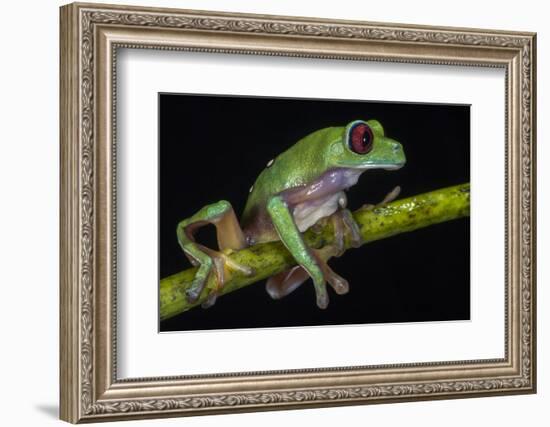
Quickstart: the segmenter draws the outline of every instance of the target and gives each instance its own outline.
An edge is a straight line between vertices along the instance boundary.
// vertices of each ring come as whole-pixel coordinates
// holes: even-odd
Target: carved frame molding
[[[74,422],[157,417],[392,401],[436,399],[509,393],[533,393],[535,389],[535,33],[524,33],[300,18],[87,4],[71,4],[61,8],[61,261],[61,356],[61,419]],[[116,374],[116,198],[114,137],[116,126],[116,50],[121,47],[291,56],[339,59],[502,67],[506,69],[506,203],[506,338],[504,359],[361,367],[210,375],[204,376],[118,380]]]

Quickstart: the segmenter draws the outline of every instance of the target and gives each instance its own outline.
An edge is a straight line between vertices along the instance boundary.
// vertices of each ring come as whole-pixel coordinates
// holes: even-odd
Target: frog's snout
[[[392,169],[398,169],[404,166],[406,162],[406,158],[403,147],[400,143],[396,141],[392,141],[390,144],[389,148],[391,151],[391,157],[393,158],[393,162],[394,164]]]

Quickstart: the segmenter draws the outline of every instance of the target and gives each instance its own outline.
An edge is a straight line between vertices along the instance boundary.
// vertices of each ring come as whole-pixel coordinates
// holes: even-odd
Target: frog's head
[[[339,137],[331,141],[329,150],[328,159],[330,166],[358,169],[384,169],[393,170],[402,167],[406,161],[405,155],[402,147],[400,143],[390,138],[386,137],[382,125],[376,120],[356,120],[349,123],[348,125],[341,129]]]

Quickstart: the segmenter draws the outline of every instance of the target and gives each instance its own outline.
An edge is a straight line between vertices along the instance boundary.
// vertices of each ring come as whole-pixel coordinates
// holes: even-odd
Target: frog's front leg
[[[316,224],[321,228],[328,221],[332,222],[334,230],[334,238],[333,242],[319,249],[311,249],[311,252],[317,260],[325,278],[333,288],[337,294],[343,295],[349,291],[349,285],[347,281],[336,273],[328,266],[327,261],[333,257],[339,257],[344,253],[346,246],[346,236],[349,236],[349,240],[351,247],[358,247],[364,242],[358,226],[349,210],[345,209],[341,209],[329,217],[323,219]],[[266,289],[269,295],[274,299],[279,299],[289,294],[301,285],[309,276],[302,266],[298,265],[287,271],[282,272],[269,278],[266,284]]]
[[[368,209],[372,209],[379,206],[389,203],[395,200],[399,195],[401,191],[401,187],[400,186],[396,186],[388,193],[386,195],[383,199],[383,200],[376,204],[375,205],[371,204],[364,204],[361,208]]]
[[[328,293],[326,287],[326,273],[329,268],[325,261],[306,245],[290,211],[288,206],[281,195],[271,197],[267,204],[267,209],[276,230],[281,240],[295,259],[301,268],[312,278],[316,293],[316,300],[318,307],[323,309],[328,306]],[[298,284],[286,293],[290,292],[303,281],[303,275],[298,272]]]
[[[200,265],[191,286],[186,292],[187,297],[190,302],[195,302],[202,292],[213,269],[216,275],[217,281],[211,294],[203,305],[208,307],[214,303],[219,291],[227,280],[227,273],[233,270],[237,270],[247,275],[254,273],[251,268],[232,261],[224,252],[228,250],[239,250],[246,247],[246,240],[235,215],[234,211],[229,202],[222,200],[222,201],[209,205],[201,209],[191,217],[180,222],[177,227],[177,235],[180,246],[193,265]],[[213,250],[195,242],[194,235],[197,229],[208,224],[213,224],[216,228],[218,244],[220,251]]]

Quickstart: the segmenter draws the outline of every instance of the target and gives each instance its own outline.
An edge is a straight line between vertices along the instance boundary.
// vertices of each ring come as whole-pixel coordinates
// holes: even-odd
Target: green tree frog
[[[320,129],[306,136],[268,163],[251,188],[240,224],[230,203],[223,200],[204,207],[190,217],[180,222],[177,227],[178,242],[192,264],[199,267],[192,284],[186,292],[189,302],[196,302],[208,282],[209,293],[203,307],[212,305],[231,272],[238,270],[245,274],[253,274],[250,267],[236,263],[226,255],[231,252],[259,243],[280,240],[296,260],[298,266],[267,279],[266,290],[272,298],[278,299],[290,293],[311,276],[313,281],[318,308],[326,308],[328,304],[327,281],[339,295],[349,291],[348,282],[331,270],[326,261],[331,257],[340,255],[343,250],[343,238],[345,230],[351,235],[354,246],[361,245],[361,235],[350,211],[346,209],[347,200],[345,190],[356,184],[361,174],[370,169],[394,170],[402,167],[407,159],[400,143],[386,136],[382,125],[376,120],[354,120],[345,126]],[[308,248],[300,234],[323,218],[334,221],[335,243],[320,249]],[[194,231],[207,224],[213,224],[216,228],[219,251],[208,248],[194,240]],[[385,202],[397,197],[399,186],[385,198]]]

